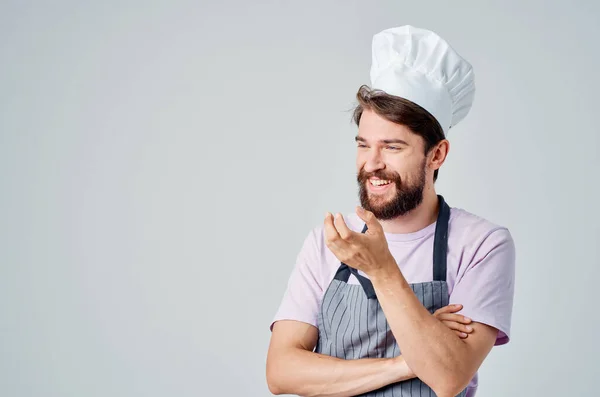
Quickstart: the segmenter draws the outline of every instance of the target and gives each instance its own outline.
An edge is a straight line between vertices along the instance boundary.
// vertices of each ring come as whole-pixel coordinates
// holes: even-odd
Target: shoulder
[[[461,208],[452,207],[450,216],[448,236],[452,243],[457,244],[461,246],[475,248],[487,241],[494,241],[497,243],[508,243],[513,244],[512,235],[507,227],[496,223]]]
[[[515,242],[508,228],[460,208],[452,208],[451,213],[448,236],[448,247],[450,256],[455,259],[452,263],[456,263],[458,280],[472,269],[478,269],[477,274],[489,273],[489,277],[499,277],[500,274],[505,278],[514,276],[516,256]]]

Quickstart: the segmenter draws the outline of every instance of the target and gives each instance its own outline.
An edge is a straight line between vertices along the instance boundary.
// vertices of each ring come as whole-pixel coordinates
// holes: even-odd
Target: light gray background
[[[556,6],[544,1],[465,2],[391,1],[272,1],[156,2],[132,1],[56,2],[2,1],[0,14],[0,396],[268,396],[264,372],[270,321],[279,303],[301,242],[327,211],[351,212],[356,204],[354,128],[349,113],[358,86],[368,82],[371,36],[384,28],[408,24],[436,30],[475,66],[478,90],[471,114],[450,134],[451,151],[436,187],[452,204],[509,227],[517,244],[517,281],[511,344],[494,349],[481,370],[480,396],[594,396],[599,364],[597,301],[600,258],[598,200],[598,115],[600,7],[596,1],[575,1]]]

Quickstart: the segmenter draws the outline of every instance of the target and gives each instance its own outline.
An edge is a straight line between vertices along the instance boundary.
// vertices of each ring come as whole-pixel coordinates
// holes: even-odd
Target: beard
[[[404,215],[413,210],[422,203],[426,177],[425,160],[422,165],[413,176],[412,181],[403,182],[398,173],[392,172],[377,171],[372,173],[366,173],[362,168],[357,176],[357,180],[359,187],[359,196],[362,207],[366,210],[371,211],[378,220],[389,220]],[[382,179],[391,181],[395,188],[395,195],[390,199],[386,199],[383,195],[379,195],[369,192],[367,187],[368,179],[372,177],[376,177]],[[385,192],[386,196],[390,193]]]

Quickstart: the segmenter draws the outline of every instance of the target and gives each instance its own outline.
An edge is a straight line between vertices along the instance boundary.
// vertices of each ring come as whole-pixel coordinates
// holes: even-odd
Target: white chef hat
[[[398,96],[417,104],[426,110],[438,120],[445,134],[468,114],[473,102],[475,91],[474,74],[472,66],[464,59],[444,40],[433,32],[407,25],[384,30],[373,37],[372,47],[371,88],[382,90],[388,94]]]

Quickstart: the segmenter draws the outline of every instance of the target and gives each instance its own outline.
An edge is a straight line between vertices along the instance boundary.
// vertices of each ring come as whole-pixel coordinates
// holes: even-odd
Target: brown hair
[[[359,89],[356,95],[358,103],[353,113],[353,120],[358,127],[363,111],[366,109],[372,110],[382,117],[390,121],[407,127],[414,133],[422,137],[425,144],[425,154],[428,154],[431,149],[438,143],[445,138],[443,131],[439,123],[430,113],[420,106],[412,102],[397,96],[393,96],[379,90],[373,90],[369,87],[363,84]],[[434,183],[437,179],[439,170],[435,170],[434,175]]]

